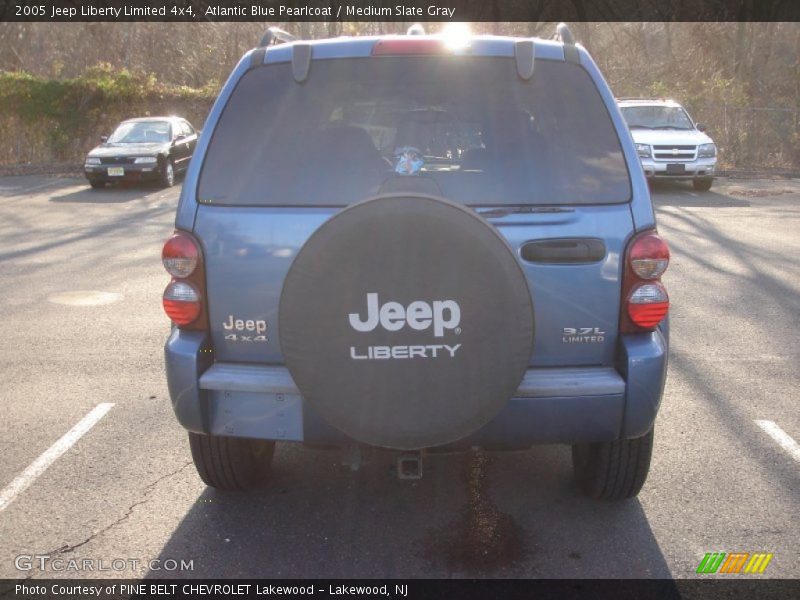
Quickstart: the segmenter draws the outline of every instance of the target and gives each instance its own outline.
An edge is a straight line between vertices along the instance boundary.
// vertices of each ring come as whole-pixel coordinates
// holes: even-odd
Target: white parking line
[[[795,460],[800,462],[800,445],[794,439],[781,429],[778,425],[771,421],[767,420],[755,420],[756,424],[766,432],[771,437]]]
[[[41,475],[51,464],[63,454],[97,423],[114,405],[113,403],[101,403],[91,411],[69,431],[42,454],[5,488],[0,493],[0,512],[4,510],[17,496],[31,485],[35,479]]]

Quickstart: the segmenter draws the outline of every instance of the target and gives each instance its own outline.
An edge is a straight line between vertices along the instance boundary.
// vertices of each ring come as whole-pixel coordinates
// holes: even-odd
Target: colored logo
[[[773,557],[773,553],[728,553],[720,552],[718,553],[706,553],[696,570],[697,573],[708,574],[718,573],[733,574],[759,574],[764,573],[769,563]]]

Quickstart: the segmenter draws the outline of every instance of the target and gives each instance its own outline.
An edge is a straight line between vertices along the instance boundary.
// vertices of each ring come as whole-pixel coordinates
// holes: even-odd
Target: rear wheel
[[[693,186],[695,190],[700,191],[707,191],[711,189],[713,181],[713,178],[707,177],[699,178],[693,179]]]
[[[90,186],[94,189],[100,189],[105,187],[105,182],[98,180],[89,180],[89,182]]]
[[[226,491],[241,491],[254,489],[264,482],[267,476],[274,452],[275,443],[269,441],[197,434],[190,432],[189,439],[192,457],[199,476],[209,486]]]
[[[621,500],[635,497],[641,489],[648,475],[651,460],[654,432],[652,428],[647,434],[639,438],[598,443],[578,444],[572,446],[572,456],[575,478],[581,492],[590,497],[603,500]]]

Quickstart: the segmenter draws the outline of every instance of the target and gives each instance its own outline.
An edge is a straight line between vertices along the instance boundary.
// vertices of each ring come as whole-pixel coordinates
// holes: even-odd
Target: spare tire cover
[[[359,442],[395,449],[416,449],[449,443],[469,435],[494,417],[517,390],[530,359],[533,341],[533,307],[526,279],[513,252],[495,228],[471,210],[443,199],[419,195],[375,197],[347,208],[323,224],[300,249],[285,279],[279,306],[279,336],[286,365],[304,398],[331,424]]]

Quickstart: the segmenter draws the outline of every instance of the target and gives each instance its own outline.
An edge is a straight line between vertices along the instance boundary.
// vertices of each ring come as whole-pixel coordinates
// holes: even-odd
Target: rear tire
[[[573,468],[577,484],[582,493],[592,498],[603,500],[616,501],[635,497],[641,489],[647,477],[651,461],[654,432],[652,428],[647,434],[639,438],[619,440],[612,442],[577,444],[572,447]]]
[[[89,180],[89,183],[92,189],[100,189],[105,187],[106,183],[102,181],[96,180]]]
[[[243,491],[255,489],[264,482],[267,477],[274,452],[275,443],[269,441],[197,434],[190,432],[189,439],[192,457],[199,476],[208,486],[225,491]]]
[[[713,178],[707,177],[705,178],[697,178],[692,181],[694,189],[697,191],[708,191],[712,188]]]

